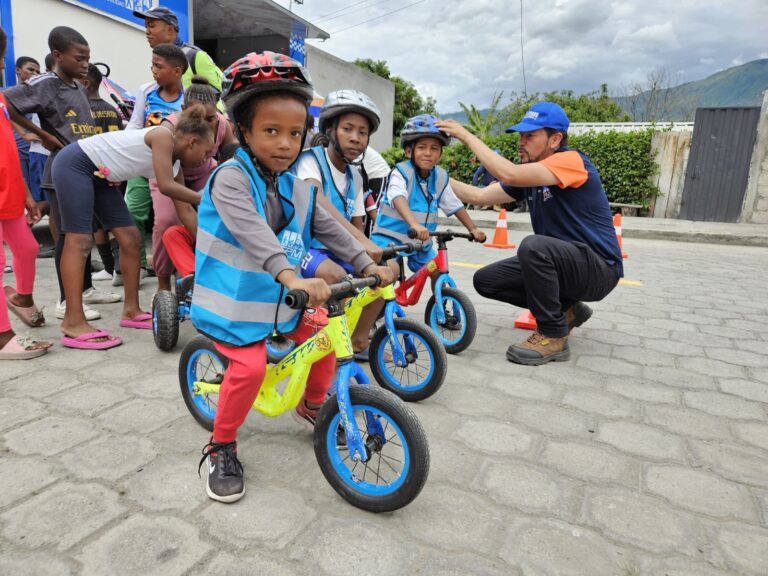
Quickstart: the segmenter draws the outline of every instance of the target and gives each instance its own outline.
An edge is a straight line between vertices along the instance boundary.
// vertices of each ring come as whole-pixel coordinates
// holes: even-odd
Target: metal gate
[[[756,130],[760,112],[760,107],[734,107],[730,108],[698,108],[696,112],[692,144],[687,165],[680,218],[699,221],[736,222],[740,215],[746,189],[750,162],[756,137]]]

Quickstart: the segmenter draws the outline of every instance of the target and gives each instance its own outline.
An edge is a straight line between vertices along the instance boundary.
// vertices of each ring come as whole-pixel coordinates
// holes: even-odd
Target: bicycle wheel
[[[266,347],[267,361],[272,364],[276,364],[281,360],[296,347],[296,343],[288,339],[282,335],[274,334],[266,339]]]
[[[218,402],[218,386],[215,393],[198,394],[194,382],[205,382],[215,384],[221,384],[225,370],[228,364],[228,359],[220,354],[216,349],[212,341],[204,336],[198,335],[183,348],[179,365],[179,378],[182,396],[187,407],[194,417],[205,429],[212,431]]]
[[[472,303],[466,295],[458,289],[445,287],[442,291],[444,306],[446,313],[446,321],[443,325],[438,322],[434,294],[430,297],[425,310],[425,322],[437,334],[444,345],[446,352],[453,354],[459,353],[469,347],[475,337],[477,326],[476,312]]]
[[[158,291],[153,298],[152,314],[153,318],[153,334],[155,343],[158,349],[165,351],[170,351],[175,347],[178,341],[179,331],[179,324],[178,303],[175,295],[169,291]]]
[[[388,512],[404,507],[418,496],[426,482],[429,470],[429,450],[425,433],[419,421],[410,409],[399,399],[386,391],[368,386],[350,385],[349,391],[353,414],[369,457],[366,462],[351,460],[345,443],[338,404],[335,397],[327,400],[319,412],[315,427],[314,444],[316,458],[325,478],[337,492],[352,505],[371,512]]]
[[[386,325],[382,325],[375,333],[370,344],[370,365],[372,374],[380,386],[393,393],[405,401],[420,401],[434,394],[443,384],[447,371],[447,358],[445,350],[437,336],[421,323],[406,318],[394,318],[395,338],[406,354],[407,366],[399,367],[394,363],[392,347]]]

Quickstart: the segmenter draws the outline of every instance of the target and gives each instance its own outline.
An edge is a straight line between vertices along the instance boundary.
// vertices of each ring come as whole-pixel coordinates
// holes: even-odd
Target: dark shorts
[[[95,217],[106,231],[124,227],[136,227],[123,198],[119,187],[109,185],[107,181],[93,176],[97,168],[76,142],[67,146],[57,154],[52,167],[52,175],[58,202],[62,233],[92,234],[95,230]]]
[[[330,259],[341,267],[349,274],[353,274],[355,271],[350,265],[336,256],[331,252],[326,250],[309,249],[302,260],[301,265],[301,269],[302,277],[307,278],[315,278],[318,266],[323,262]]]

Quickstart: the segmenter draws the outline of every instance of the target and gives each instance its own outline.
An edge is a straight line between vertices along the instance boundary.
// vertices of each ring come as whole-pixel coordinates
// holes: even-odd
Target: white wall
[[[153,79],[150,71],[151,61],[151,50],[145,38],[143,30],[128,24],[58,0],[13,0],[12,5],[15,56],[30,56],[36,58],[42,66],[45,55],[49,52],[47,44],[48,35],[51,29],[57,26],[68,26],[77,30],[84,36],[90,45],[92,62],[106,62],[111,68],[111,78],[130,92],[135,92],[140,85]]]
[[[353,63],[338,58],[311,45],[306,44],[306,65],[312,78],[314,90],[324,98],[328,92],[341,89],[356,89],[365,93],[374,100],[381,112],[381,123],[378,131],[371,139],[371,145],[374,149],[382,151],[392,146],[392,135],[394,104],[394,84],[374,74],[360,68]]]

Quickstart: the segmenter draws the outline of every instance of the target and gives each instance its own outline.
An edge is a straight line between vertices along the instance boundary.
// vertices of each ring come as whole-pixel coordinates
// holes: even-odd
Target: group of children
[[[89,49],[85,39],[71,28],[58,27],[48,40],[56,60],[54,70],[5,92],[11,119],[36,134],[55,155],[46,165],[52,207],[59,230],[58,263],[66,306],[60,344],[72,348],[105,349],[121,344],[121,338],[91,325],[82,307],[82,294],[96,226],[111,234],[119,246],[120,275],[125,287],[121,327],[151,329],[151,316],[139,307],[143,217],[154,204],[153,259],[160,289],[169,289],[171,273],[196,275],[190,318],[197,329],[211,338],[227,361],[212,436],[203,453],[208,462],[207,494],[214,499],[230,503],[244,496],[243,470],[237,456],[236,435],[258,393],[266,368],[265,339],[276,331],[300,343],[313,335],[323,321],[292,310],[282,303],[287,290],[300,289],[309,295],[309,308],[319,308],[330,295],[328,286],[349,274],[377,275],[385,286],[395,280],[398,267],[378,265],[383,246],[404,241],[412,227],[425,248],[406,255],[410,269],[418,269],[435,256],[428,234],[437,227],[437,209],[456,216],[479,241],[485,240],[449,186],[447,172],[436,165],[449,138],[437,128],[431,115],[410,119],[400,139],[408,159],[396,166],[380,199],[378,215],[369,239],[364,232],[366,211],[360,166],[381,118],[376,104],[361,91],[341,90],[328,95],[318,120],[322,143],[302,152],[310,125],[309,106],[314,94],[309,76],[301,65],[285,55],[268,52],[243,56],[225,71],[221,96],[230,119],[217,112],[218,92],[198,79],[185,88],[180,82],[188,64],[180,48],[164,43],[153,48],[152,70],[155,81],[141,88],[128,129],[96,133],[87,97]],[[335,358],[332,354],[314,365],[295,416],[313,426],[335,372]],[[14,311],[35,312],[28,262],[34,278],[34,240],[26,252],[12,249],[19,290],[7,301]],[[379,300],[366,309],[352,339],[357,359],[367,359],[368,333],[383,305]],[[16,178],[9,188],[15,196],[8,218],[29,232],[23,217],[24,205],[33,220],[37,205]],[[9,352],[44,353],[51,344],[10,339],[17,343]],[[233,158],[217,166],[216,154],[238,142]],[[10,202],[4,178],[0,185],[0,209]],[[24,119],[30,111],[40,115],[40,128]],[[0,357],[6,351],[2,341],[4,325],[0,315]],[[124,199],[119,184],[128,181],[128,189]]]

